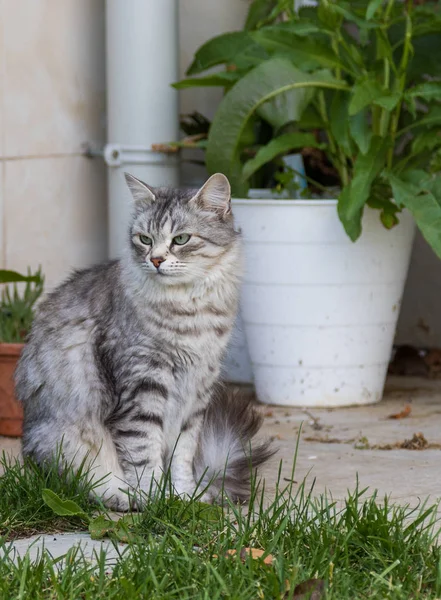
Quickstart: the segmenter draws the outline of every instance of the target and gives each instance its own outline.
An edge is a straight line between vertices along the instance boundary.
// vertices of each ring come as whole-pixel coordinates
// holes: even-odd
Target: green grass
[[[296,585],[312,578],[324,579],[326,592],[323,598],[339,600],[362,598],[415,599],[441,597],[441,552],[436,540],[438,533],[435,506],[406,507],[390,505],[387,498],[381,500],[357,488],[338,506],[326,494],[315,498],[305,481],[294,489],[292,484],[278,490],[271,506],[263,503],[263,491],[254,486],[252,502],[246,508],[230,505],[212,508],[193,500],[185,502],[166,495],[167,480],[139,517],[124,520],[124,528],[130,539],[114,569],[110,568],[103,551],[93,565],[77,550],[70,551],[62,568],[45,554],[33,564],[27,556],[14,564],[10,542],[14,538],[41,532],[87,530],[88,523],[99,513],[104,518],[104,510],[88,500],[88,474],[83,472],[77,477],[60,477],[56,466],[44,473],[29,461],[24,465],[2,458],[6,473],[0,479],[0,532],[4,554],[0,559],[0,599],[117,599],[121,598],[176,599],[207,599],[228,598],[241,600],[307,598],[293,595]],[[61,499],[73,499],[84,512],[83,516],[57,517],[43,500],[42,493],[47,488],[53,490]],[[259,559],[226,556],[227,549],[260,548],[275,558],[269,566]]]

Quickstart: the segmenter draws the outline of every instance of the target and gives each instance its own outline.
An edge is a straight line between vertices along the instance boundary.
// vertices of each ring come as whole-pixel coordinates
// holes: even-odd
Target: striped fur
[[[256,431],[256,419],[251,405],[238,412],[238,406],[226,398],[224,404],[212,399],[221,361],[237,311],[238,291],[242,269],[241,241],[231,216],[229,183],[223,175],[214,175],[199,191],[187,192],[163,188],[153,189],[128,174],[127,179],[134,201],[126,254],[121,259],[78,272],[48,296],[40,306],[16,372],[16,392],[24,407],[23,451],[41,463],[52,458],[61,443],[66,461],[80,464],[86,457],[99,484],[95,491],[109,507],[124,510],[130,509],[127,491],[138,487],[147,491],[170,463],[173,486],[178,494],[192,494],[203,469],[216,481],[212,493],[219,493],[219,456],[226,461],[225,438],[233,448],[231,474],[227,467],[225,492],[234,498],[244,498],[247,485],[243,466],[249,463],[245,446]],[[260,445],[254,466],[268,457],[268,447]],[[217,454],[213,445],[223,449],[212,465],[208,460]],[[238,425],[238,414],[245,424]]]

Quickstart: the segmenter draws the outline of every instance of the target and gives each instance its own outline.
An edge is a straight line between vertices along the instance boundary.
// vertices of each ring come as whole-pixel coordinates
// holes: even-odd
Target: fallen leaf
[[[405,440],[400,447],[408,449],[414,449],[414,450],[427,448],[429,444],[423,433],[419,432],[415,434],[410,440]]]
[[[404,408],[400,412],[392,414],[391,414],[386,418],[391,419],[402,419],[407,417],[411,415],[412,410],[411,405],[407,404],[406,404]]]
[[[89,522],[89,517],[77,503],[69,499],[65,500],[61,498],[54,492],[50,489],[46,488],[42,490],[42,499],[52,510],[56,514],[60,516],[77,516]]]
[[[321,600],[324,596],[325,588],[325,584],[324,580],[320,579],[310,579],[299,584],[295,586],[292,597],[289,590],[285,593],[284,598],[292,598],[292,600]]]
[[[98,516],[89,523],[89,532],[92,540],[98,540],[102,539],[112,531],[113,531],[115,526],[115,522],[106,518],[103,516]]]
[[[371,449],[382,450],[404,449],[411,450],[437,449],[441,449],[441,443],[429,443],[422,432],[418,433],[414,433],[412,438],[410,439],[389,444],[375,445],[371,446]]]
[[[274,411],[269,409],[264,412],[264,417],[273,417],[274,412],[272,412]]]
[[[245,547],[240,550],[239,555],[240,558],[244,563],[249,555],[254,559],[258,559],[262,558],[265,553],[265,551],[261,549],[255,548]],[[270,554],[269,554],[263,558],[263,562],[268,565],[272,564],[274,557]],[[232,557],[237,555],[237,549],[230,549],[226,551],[226,556]]]

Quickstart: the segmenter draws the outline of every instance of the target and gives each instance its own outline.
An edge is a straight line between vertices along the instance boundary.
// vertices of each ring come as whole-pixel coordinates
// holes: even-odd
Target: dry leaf
[[[249,555],[254,559],[258,559],[262,557],[265,553],[265,551],[261,549],[245,547],[240,550],[239,555],[240,558],[244,563]],[[270,554],[263,558],[263,562],[268,565],[272,564],[274,557]],[[236,549],[227,550],[226,555],[232,557],[237,555]]]
[[[402,443],[401,447],[407,449],[418,450],[427,448],[430,445],[422,432],[419,432],[414,434],[410,440],[406,440]]]
[[[321,600],[324,596],[325,588],[325,584],[324,580],[318,579],[310,579],[299,584],[295,586],[293,596],[290,596],[289,590],[285,593],[284,598],[292,597],[292,600]]]
[[[407,417],[410,416],[412,410],[411,405],[407,404],[403,409],[403,410],[398,413],[392,414],[387,417],[389,419],[402,419]]]
[[[264,412],[264,417],[273,417],[274,412],[272,411],[274,410],[269,409]]]

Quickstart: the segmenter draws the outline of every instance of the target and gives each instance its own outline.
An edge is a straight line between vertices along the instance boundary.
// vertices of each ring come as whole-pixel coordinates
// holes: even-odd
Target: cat
[[[243,501],[249,496],[251,471],[266,461],[274,453],[268,441],[257,442],[250,456],[250,444],[263,420],[250,401],[217,389],[221,363],[237,311],[242,268],[242,244],[232,216],[229,180],[222,173],[211,176],[200,190],[155,189],[126,172],[125,176],[132,198],[132,217],[125,251],[121,259],[76,272],[41,302],[16,370],[16,395],[24,407],[23,453],[41,464],[52,459],[61,445],[63,458],[77,470],[84,460],[92,470],[96,485],[94,492],[110,508],[124,512],[137,507],[132,490],[148,491],[168,468],[175,494],[191,496],[198,485],[212,484],[200,499],[211,502],[223,492],[233,500]]]

